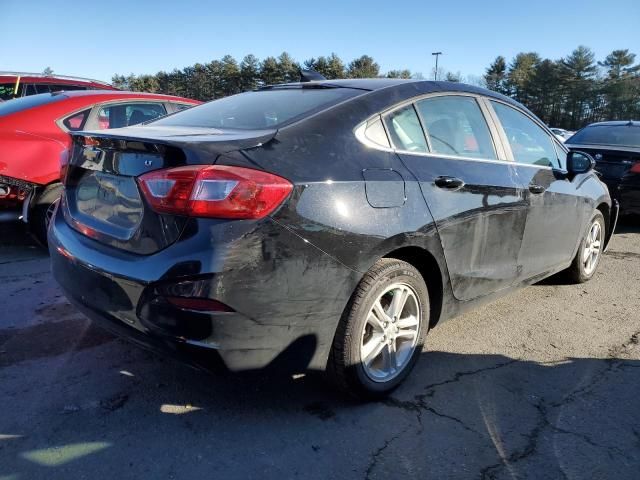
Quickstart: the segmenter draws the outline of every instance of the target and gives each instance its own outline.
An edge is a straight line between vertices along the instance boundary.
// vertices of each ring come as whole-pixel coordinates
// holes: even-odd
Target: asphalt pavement
[[[233,479],[393,479],[397,478],[480,479],[638,479],[640,475],[640,220],[621,224],[594,280],[582,285],[566,285],[552,278],[436,327],[429,335],[425,350],[410,378],[385,402],[359,404],[331,391],[318,376],[279,377],[210,375],[141,349],[94,327],[67,303],[50,275],[48,256],[32,243],[20,228],[0,226],[0,479],[197,479],[210,478]]]

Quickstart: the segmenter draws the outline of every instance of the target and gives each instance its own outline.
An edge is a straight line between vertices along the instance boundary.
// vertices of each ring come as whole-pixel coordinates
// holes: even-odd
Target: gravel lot
[[[621,225],[595,279],[584,285],[563,285],[550,280],[523,290],[483,308],[443,324],[429,333],[428,348],[409,380],[384,403],[358,404],[330,392],[319,378],[278,379],[212,376],[142,350],[94,328],[65,301],[49,273],[48,257],[15,228],[0,225],[0,479],[249,478],[357,478],[533,478],[538,479],[639,478],[640,466],[640,221]]]

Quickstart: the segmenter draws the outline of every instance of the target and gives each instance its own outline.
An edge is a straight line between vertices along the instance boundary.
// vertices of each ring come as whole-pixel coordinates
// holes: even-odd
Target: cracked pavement
[[[93,327],[65,301],[49,273],[48,258],[16,227],[0,226],[0,479],[201,478],[269,478],[342,479],[423,478],[529,479],[638,478],[640,466],[640,221],[621,224],[595,278],[585,285],[564,285],[552,278],[436,327],[429,335],[425,352],[409,379],[385,402],[358,404],[332,392],[314,375],[292,378],[212,376],[145,351]]]

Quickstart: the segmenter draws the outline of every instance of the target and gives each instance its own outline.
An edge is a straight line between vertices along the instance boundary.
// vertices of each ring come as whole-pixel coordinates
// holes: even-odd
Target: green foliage
[[[517,54],[507,68],[504,57],[499,57],[487,68],[484,78],[487,88],[512,97],[525,105],[549,125],[570,129],[576,129],[595,121],[640,118],[640,65],[635,65],[635,55],[627,50],[615,50],[601,62],[596,62],[594,53],[586,46],[579,46],[565,58],[559,60],[543,59],[536,53],[532,52]]]
[[[349,65],[347,71],[347,77],[352,78],[373,78],[379,76],[379,65],[375,62],[373,58],[367,55],[365,55],[353,60]]]
[[[615,50],[598,63],[592,51],[584,46],[579,46],[565,58],[558,60],[544,59],[534,52],[519,53],[509,62],[500,55],[489,65],[482,77],[467,76],[439,69],[438,78],[450,81],[462,81],[482,86],[512,97],[521,102],[548,124],[569,129],[575,129],[594,121],[614,119],[640,119],[640,64],[636,63],[636,55],[627,49]],[[389,71],[385,74],[380,74],[380,67],[371,56],[364,55],[349,62],[347,66],[335,53],[307,59],[301,65],[285,51],[277,57],[266,57],[261,61],[253,55],[247,55],[239,63],[230,55],[204,63],[153,75],[113,75],[113,85],[124,90],[147,91],[188,97],[206,101],[272,84],[298,81],[300,68],[315,70],[328,79],[381,77],[394,78],[423,78],[422,74],[403,69]]]

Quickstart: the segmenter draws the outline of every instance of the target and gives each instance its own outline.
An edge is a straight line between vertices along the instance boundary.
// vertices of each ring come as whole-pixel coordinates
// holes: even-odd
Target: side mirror
[[[586,173],[590,171],[595,168],[596,163],[592,156],[587,153],[579,151],[570,151],[567,156],[567,171],[571,174],[579,174]]]

